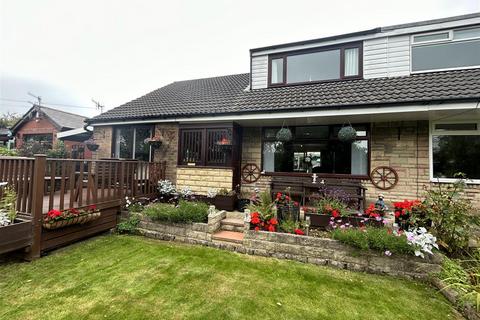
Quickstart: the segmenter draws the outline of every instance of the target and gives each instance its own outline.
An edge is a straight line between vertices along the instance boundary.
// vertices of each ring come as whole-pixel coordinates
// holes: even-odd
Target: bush
[[[15,150],[9,149],[5,147],[0,146],[0,156],[17,156],[17,151]]]
[[[159,203],[151,205],[145,208],[143,212],[144,214],[153,220],[163,221],[173,223],[207,222],[208,218],[208,205],[202,202],[194,202],[180,201],[178,206],[175,207],[171,205],[163,203]]]
[[[387,228],[380,228],[368,227],[363,229],[346,228],[344,229],[334,229],[332,232],[332,238],[340,241],[340,242],[365,250],[374,250],[384,252],[388,251],[392,253],[403,254],[413,254],[414,250],[412,246],[408,244],[407,238],[403,235],[392,234]]]
[[[63,141],[58,140],[55,144],[51,150],[47,150],[46,153],[47,157],[52,158],[66,158],[67,156],[67,151],[65,145]]]
[[[117,228],[116,229],[119,234],[130,234],[134,233],[141,219],[137,216],[139,215],[131,214],[129,218],[127,219],[122,220],[121,222],[117,224]]]
[[[28,157],[32,157],[36,154],[46,154],[49,149],[50,149],[51,145],[47,143],[43,143],[36,141],[27,141],[29,142],[24,142],[20,148],[18,150],[18,154],[21,156]]]

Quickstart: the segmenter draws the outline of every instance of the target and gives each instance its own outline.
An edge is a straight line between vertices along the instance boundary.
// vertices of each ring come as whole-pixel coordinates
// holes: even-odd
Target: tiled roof
[[[335,108],[348,108],[354,106],[362,106],[407,103],[427,103],[433,101],[454,101],[480,99],[480,69],[451,71],[426,73],[400,77],[365,79],[345,81],[339,81],[252,90],[245,90],[249,83],[249,74],[241,74],[210,78],[175,82],[93,118],[90,122],[102,122],[112,120],[163,118],[171,118],[208,115],[237,114],[256,112],[269,112],[306,109]]]
[[[85,124],[86,117],[79,115],[59,110],[47,107],[41,106],[40,109],[45,114],[60,127],[65,129],[69,129],[82,128]]]

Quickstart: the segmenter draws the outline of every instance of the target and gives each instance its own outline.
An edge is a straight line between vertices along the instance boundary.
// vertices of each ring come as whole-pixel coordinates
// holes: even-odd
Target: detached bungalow
[[[338,179],[359,182],[366,188],[367,199],[374,199],[381,192],[388,201],[418,198],[430,184],[452,182],[457,171],[469,176],[467,194],[480,206],[480,13],[378,28],[336,36],[258,48],[250,50],[250,73],[175,82],[88,120],[94,128],[94,138],[100,149],[93,153],[96,158],[115,157],[167,162],[167,177],[181,187],[190,186],[195,193],[205,195],[210,188],[240,188],[244,198],[255,188],[268,189],[280,182],[298,187],[299,183]],[[146,139],[151,137],[163,143],[155,148]]]

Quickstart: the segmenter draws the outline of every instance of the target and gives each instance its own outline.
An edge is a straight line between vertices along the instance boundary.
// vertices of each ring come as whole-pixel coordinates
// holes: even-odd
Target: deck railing
[[[60,159],[48,158],[44,155],[37,155],[33,158],[19,157],[8,157],[0,156],[0,182],[5,182],[17,192],[16,207],[21,216],[31,218],[32,222],[33,241],[30,250],[30,258],[39,256],[44,235],[42,233],[42,215],[52,209],[63,210],[71,208],[80,208],[95,204],[101,210],[111,210],[120,207],[124,202],[126,197],[150,197],[156,193],[158,181],[165,178],[166,162],[150,162],[112,159],[96,160]]]

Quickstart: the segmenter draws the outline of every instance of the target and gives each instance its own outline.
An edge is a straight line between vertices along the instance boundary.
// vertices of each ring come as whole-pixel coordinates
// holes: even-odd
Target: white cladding
[[[363,54],[363,74],[364,78],[392,77],[410,75],[410,36],[408,35],[388,37],[373,39],[364,41]]]
[[[251,84],[252,89],[258,89],[267,88],[268,80],[268,55],[263,55],[257,56],[252,57],[251,64],[252,80],[252,86]]]

